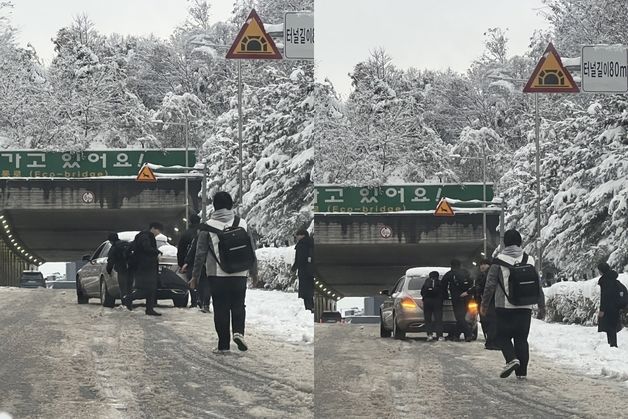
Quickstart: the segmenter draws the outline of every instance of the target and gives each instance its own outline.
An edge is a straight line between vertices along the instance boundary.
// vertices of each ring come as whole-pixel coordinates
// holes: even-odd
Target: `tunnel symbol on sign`
[[[563,86],[565,83],[565,79],[564,75],[561,70],[557,70],[551,69],[553,70],[544,70],[539,73],[538,78],[538,84],[545,86]]]
[[[273,40],[264,28],[262,21],[253,9],[247,19],[234,41],[226,56],[227,59],[283,59]]]

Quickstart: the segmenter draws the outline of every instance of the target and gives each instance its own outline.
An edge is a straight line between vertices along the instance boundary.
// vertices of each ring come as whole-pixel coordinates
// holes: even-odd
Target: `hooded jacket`
[[[235,214],[233,210],[222,209],[214,212],[211,216],[206,225],[201,225],[198,234],[196,252],[192,277],[197,279],[200,278],[202,268],[204,264],[206,268],[206,275],[209,277],[247,277],[250,273],[254,278],[257,274],[257,262],[253,267],[250,271],[231,273],[224,272],[219,265],[214,257],[214,254],[219,258],[218,239],[217,234],[209,232],[207,228],[209,226],[222,230],[227,226],[233,224],[235,218]],[[239,226],[248,231],[248,227],[245,220],[240,219]],[[214,253],[210,252],[210,245],[213,249]],[[253,250],[255,245],[252,239]]]
[[[495,296],[495,307],[503,309],[532,309],[533,305],[514,306],[507,299],[504,290],[509,289],[508,282],[510,272],[509,268],[496,264],[492,264],[488,272],[481,304],[482,308],[488,311],[491,300]],[[514,245],[503,248],[505,249],[495,257],[511,265],[523,261],[523,249],[518,246]],[[545,309],[545,300],[543,291],[540,286],[540,293],[538,303],[539,309]],[[534,265],[535,261],[531,256],[528,256],[528,263]],[[499,285],[501,283],[503,288]]]

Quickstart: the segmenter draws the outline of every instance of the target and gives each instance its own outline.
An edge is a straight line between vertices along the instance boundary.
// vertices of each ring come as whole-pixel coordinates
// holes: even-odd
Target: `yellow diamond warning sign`
[[[136,178],[137,181],[144,182],[157,182],[157,180],[152,170],[146,165],[144,165],[138,174]]]
[[[282,56],[271,37],[267,33],[264,28],[262,21],[253,9],[247,19],[244,25],[241,29],[226,56],[227,59],[282,59]]]
[[[579,89],[569,72],[565,68],[562,63],[559,54],[550,42],[543,55],[522,92],[528,93],[578,93]]]
[[[455,214],[452,207],[451,206],[447,201],[445,198],[441,199],[434,213],[435,216],[454,216]]]

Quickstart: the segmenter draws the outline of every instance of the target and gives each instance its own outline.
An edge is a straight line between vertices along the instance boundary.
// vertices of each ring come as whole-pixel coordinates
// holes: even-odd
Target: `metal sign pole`
[[[207,164],[205,158],[203,161],[203,171],[202,198],[202,210],[201,215],[202,217],[202,221],[204,224],[207,220],[206,207],[207,209]]]
[[[189,182],[187,176],[185,182],[185,217],[186,229],[189,228]],[[186,168],[190,166],[189,165],[189,123],[186,115],[185,124],[185,162]],[[185,171],[186,175],[189,171],[186,169]]]
[[[482,148],[483,152],[483,201],[486,202],[487,198],[486,197],[486,143],[484,139],[483,140]],[[484,258],[488,258],[487,251],[487,217],[485,211],[483,214],[483,254]],[[482,207],[486,208],[486,204],[485,202]]]
[[[540,202],[541,198],[540,175],[540,122],[538,106],[538,93],[535,93],[535,132],[536,154],[536,183],[537,188],[536,211],[536,219],[537,241],[536,246],[537,254],[536,267],[538,272],[542,275],[541,271],[542,267],[541,234],[541,211]]]
[[[238,125],[239,155],[239,186],[238,201],[241,206],[243,199],[243,151],[242,128],[243,123],[242,108],[242,77],[241,60],[238,60],[238,118],[239,116]]]

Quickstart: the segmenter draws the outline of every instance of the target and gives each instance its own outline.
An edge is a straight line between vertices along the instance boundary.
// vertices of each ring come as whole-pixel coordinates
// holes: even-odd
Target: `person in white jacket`
[[[496,325],[497,330],[496,343],[500,348],[505,359],[506,363],[499,377],[505,378],[515,372],[518,379],[525,379],[527,375],[527,368],[529,360],[529,350],[528,339],[533,305],[513,305],[504,290],[509,289],[508,283],[510,272],[509,268],[502,265],[498,261],[502,261],[509,265],[513,265],[521,263],[527,257],[527,264],[534,265],[534,259],[524,254],[522,247],[522,237],[517,230],[512,229],[505,232],[504,237],[504,248],[493,261],[488,273],[480,310],[481,315],[487,315],[492,298],[495,297]],[[538,318],[545,318],[545,302],[542,288],[539,283],[538,312]]]

